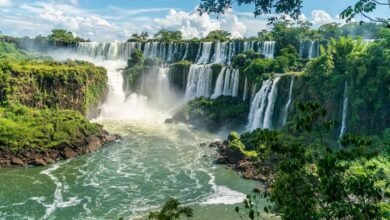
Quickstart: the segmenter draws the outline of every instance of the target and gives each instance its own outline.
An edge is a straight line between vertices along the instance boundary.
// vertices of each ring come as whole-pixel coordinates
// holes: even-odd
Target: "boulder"
[[[72,149],[68,147],[67,146],[64,150],[64,154],[66,158],[66,159],[70,159],[76,157],[77,155],[77,153]]]
[[[102,145],[99,138],[97,136],[93,135],[90,136],[86,138],[86,142],[88,143],[86,147],[88,151],[89,152],[93,152],[100,148]]]
[[[25,162],[24,161],[17,157],[13,157],[11,160],[11,162],[13,165],[24,166],[25,164]]]
[[[36,166],[45,166],[48,164],[41,158],[35,158],[34,163]]]
[[[175,120],[171,118],[169,118],[165,120],[165,123],[170,124],[176,123],[175,122]]]

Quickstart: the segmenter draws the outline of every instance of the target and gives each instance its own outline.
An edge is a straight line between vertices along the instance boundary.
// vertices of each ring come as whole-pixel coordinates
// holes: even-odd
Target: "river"
[[[122,140],[108,145],[96,152],[70,160],[64,161],[45,167],[19,168],[12,168],[0,169],[0,219],[118,219],[122,216],[126,219],[136,219],[141,218],[151,211],[155,211],[170,197],[176,198],[185,205],[192,207],[194,211],[195,219],[222,219],[226,220],[239,218],[234,209],[257,184],[256,182],[244,180],[235,172],[213,163],[216,150],[198,146],[202,143],[208,143],[220,137],[206,132],[196,131],[185,125],[164,123],[167,113],[147,107],[147,99],[135,94],[125,98],[122,89],[118,89],[123,81],[120,76],[118,68],[124,65],[120,62],[94,62],[108,69],[109,83],[109,93],[107,101],[103,106],[102,115],[94,121],[103,125],[109,132],[118,134],[122,136]]]

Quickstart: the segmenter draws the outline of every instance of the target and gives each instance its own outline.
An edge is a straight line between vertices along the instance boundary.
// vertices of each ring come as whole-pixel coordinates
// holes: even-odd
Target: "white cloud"
[[[234,38],[243,37],[247,30],[246,25],[238,20],[237,16],[234,14],[232,10],[227,11],[217,19],[212,18],[207,14],[199,15],[195,8],[195,10],[191,12],[179,11],[171,9],[168,15],[164,18],[158,18],[154,20],[157,24],[164,28],[172,30],[177,30],[182,32],[184,38],[204,37],[210,32],[214,30],[224,30],[230,32]]]
[[[11,0],[0,0],[0,7],[3,6],[10,6],[11,4]]]
[[[325,11],[321,10],[313,10],[311,13],[311,21],[316,25],[321,25],[333,22],[334,21],[332,17]]]

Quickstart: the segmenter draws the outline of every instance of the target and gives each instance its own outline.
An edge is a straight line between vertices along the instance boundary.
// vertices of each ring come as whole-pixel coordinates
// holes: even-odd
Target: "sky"
[[[185,38],[203,37],[213,30],[225,30],[231,32],[233,37],[255,36],[261,30],[270,28],[267,24],[267,16],[253,17],[253,6],[234,7],[223,15],[218,16],[205,14],[201,16],[195,11],[201,0],[79,0],[0,0],[0,30],[5,34],[15,36],[27,36],[48,35],[52,29],[63,28],[73,32],[78,36],[96,41],[126,40],[134,33],[146,31],[152,34],[161,29],[180,30]],[[323,24],[333,22],[343,23],[338,14],[349,5],[355,4],[356,0],[304,0],[301,19],[310,21],[317,27]],[[390,7],[379,8],[372,16],[389,17]]]

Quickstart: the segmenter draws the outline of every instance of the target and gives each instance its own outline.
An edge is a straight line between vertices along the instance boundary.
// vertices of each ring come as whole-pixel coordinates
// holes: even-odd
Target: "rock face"
[[[94,152],[99,149],[106,144],[120,139],[120,137],[116,135],[111,135],[105,131],[98,135],[92,135],[88,136],[83,139],[79,140],[72,146],[61,146],[43,151],[32,149],[24,150],[24,151],[15,153],[8,150],[5,150],[0,147],[0,167],[23,166],[45,166],[49,164],[55,163],[57,161],[74,158],[80,155]]]

